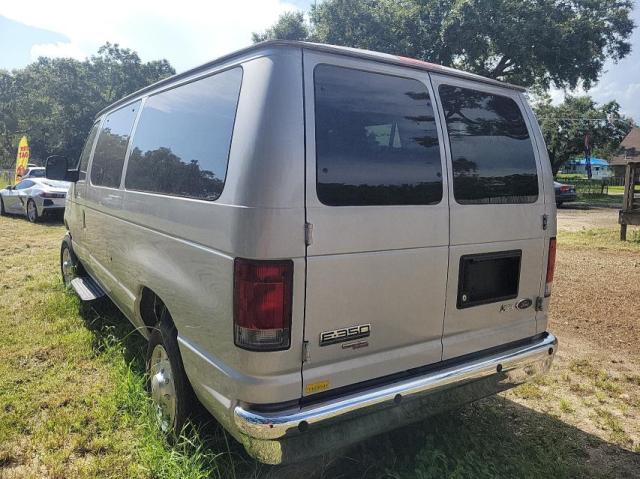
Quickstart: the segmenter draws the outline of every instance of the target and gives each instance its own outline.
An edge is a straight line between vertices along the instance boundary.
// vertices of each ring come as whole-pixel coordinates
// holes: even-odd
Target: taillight
[[[546,277],[545,288],[545,297],[550,296],[554,277],[556,257],[556,238],[550,238],[549,243],[549,247],[548,256]]]
[[[565,193],[570,191],[570,187],[566,185],[564,185],[560,187],[560,192]]]
[[[40,196],[44,198],[65,198],[65,193],[55,193],[43,192],[39,194],[41,195]]]
[[[290,338],[292,307],[293,265],[292,260],[276,261],[258,261],[236,258],[234,264],[234,341],[237,346],[248,350],[269,351],[287,349],[290,345]]]

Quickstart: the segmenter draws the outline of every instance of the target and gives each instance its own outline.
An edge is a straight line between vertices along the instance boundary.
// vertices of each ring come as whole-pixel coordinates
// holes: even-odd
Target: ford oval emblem
[[[532,299],[527,298],[521,300],[516,303],[516,308],[520,310],[523,310],[529,308],[533,303]]]

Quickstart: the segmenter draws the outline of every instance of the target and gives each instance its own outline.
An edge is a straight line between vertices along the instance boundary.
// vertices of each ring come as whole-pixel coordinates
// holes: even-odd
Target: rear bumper
[[[272,458],[260,457],[260,447],[252,451],[252,445],[267,441],[285,441],[295,435],[295,442],[305,444],[307,448],[314,448],[321,443],[326,443],[330,429],[332,447],[347,445],[340,439],[348,436],[350,443],[393,428],[519,385],[548,370],[552,364],[557,348],[558,341],[551,333],[532,342],[501,352],[473,358],[468,361],[428,372],[422,375],[369,389],[320,403],[283,411],[262,412],[238,405],[233,409],[233,422],[239,433],[247,439],[244,443],[250,453],[266,462],[274,462]],[[338,427],[349,427],[349,434],[335,434]],[[322,441],[311,441],[305,438],[315,435],[322,437]],[[312,453],[316,454],[324,451],[313,449]],[[279,450],[288,449],[283,446]]]
[[[572,193],[560,194],[556,195],[556,202],[573,202],[577,200],[577,193],[573,192]]]

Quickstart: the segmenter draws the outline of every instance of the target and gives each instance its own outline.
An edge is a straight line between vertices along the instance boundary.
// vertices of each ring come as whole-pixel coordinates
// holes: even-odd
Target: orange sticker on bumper
[[[313,383],[307,384],[305,387],[305,393],[307,394],[311,394],[323,391],[329,388],[330,382],[327,380],[322,380],[324,381],[320,381]]]

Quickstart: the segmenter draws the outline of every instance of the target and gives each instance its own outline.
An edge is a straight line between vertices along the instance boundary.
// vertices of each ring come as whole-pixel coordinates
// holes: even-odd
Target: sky
[[[68,57],[82,59],[96,52],[101,45],[108,41],[135,50],[144,61],[166,58],[179,72],[251,44],[251,32],[263,30],[272,24],[282,12],[306,9],[313,0],[212,0],[206,1],[184,0],[179,1],[151,0],[111,0],[107,2],[22,0],[18,2],[3,2],[0,6],[0,68],[10,69],[22,67],[41,56]],[[599,103],[616,99],[621,105],[622,111],[640,123],[640,0],[636,0],[633,18],[637,26],[631,39],[632,53],[617,64],[607,63],[601,79],[588,93]],[[562,100],[564,92],[552,89],[552,98],[557,102]]]

